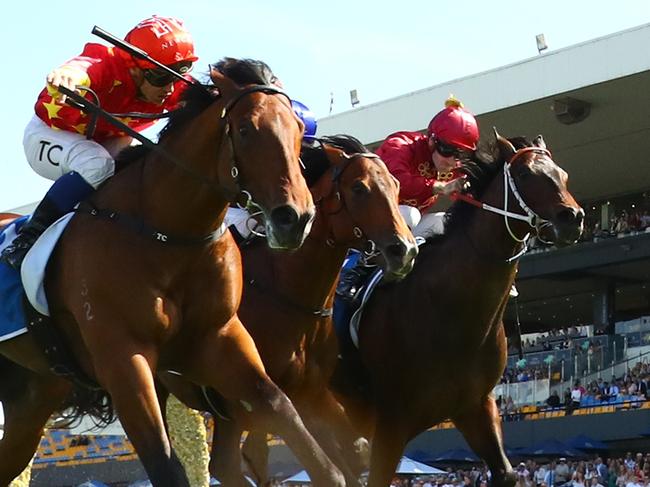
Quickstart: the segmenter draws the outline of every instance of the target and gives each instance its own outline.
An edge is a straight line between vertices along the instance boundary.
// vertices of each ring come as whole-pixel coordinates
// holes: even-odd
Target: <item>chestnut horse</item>
[[[382,161],[354,138],[347,136],[322,137],[320,145],[304,147],[302,158],[306,165],[305,174],[317,208],[313,227],[304,245],[291,254],[270,252],[260,239],[242,247],[244,278],[244,291],[239,315],[255,341],[269,375],[289,396],[310,429],[328,455],[345,472],[348,487],[358,483],[358,474],[345,470],[349,461],[343,458],[340,447],[329,438],[329,429],[336,427],[340,434],[352,434],[352,428],[328,387],[337,360],[338,346],[331,319],[334,292],[341,266],[349,248],[373,249],[382,253],[385,273],[395,279],[401,279],[411,270],[417,251],[414,239],[399,212],[397,204],[398,186]],[[227,402],[226,409],[231,420],[224,420],[215,415],[216,424],[211,466],[212,474],[228,486],[245,485],[240,471],[237,480],[228,476],[235,474],[224,470],[224,464],[235,465],[235,461],[227,458],[231,455],[239,457],[239,446],[242,430],[257,431],[265,441],[267,431],[253,412],[248,412],[235,403]],[[196,391],[190,390],[172,376],[164,376],[163,380],[173,393],[192,407],[206,409]],[[255,473],[261,483],[266,477],[265,465],[255,465]],[[352,435],[342,446],[349,451],[357,437]]]
[[[70,222],[49,263],[45,285],[53,324],[63,335],[82,371],[109,393],[118,416],[154,486],[189,486],[184,470],[170,446],[153,383],[156,369],[175,369],[193,382],[215,388],[225,397],[254,411],[262,424],[283,437],[320,485],[343,485],[344,479],[311,437],[285,394],[269,379],[253,341],[236,314],[242,291],[241,261],[238,248],[221,223],[230,199],[242,193],[264,212],[269,243],[275,247],[297,248],[307,235],[314,213],[313,200],[300,171],[299,154],[304,125],[293,113],[288,97],[272,84],[271,74],[264,63],[226,59],[210,72],[214,87],[191,86],[183,95],[184,107],[172,115],[154,151],[141,147],[131,152],[135,159],[90,198],[97,211],[79,211]],[[0,344],[0,398],[5,408],[5,433],[0,445],[0,485],[7,485],[27,464],[37,448],[47,418],[66,401],[72,387],[68,381],[52,374],[31,332]]]
[[[337,369],[333,383],[334,389],[361,432],[372,440],[368,487],[386,487],[390,482],[406,444],[417,435],[444,420],[451,419],[477,454],[484,459],[491,471],[494,484],[500,486],[515,484],[516,477],[504,452],[499,414],[491,391],[501,377],[507,358],[506,341],[502,317],[517,270],[517,259],[523,248],[526,233],[535,229],[541,238],[563,245],[575,242],[582,232],[584,213],[567,189],[567,173],[556,165],[540,136],[531,143],[522,138],[507,140],[498,135],[493,155],[478,153],[462,164],[469,183],[468,193],[452,206],[448,215],[446,234],[422,245],[414,270],[402,281],[378,288],[365,307],[360,324],[358,361],[352,367]],[[361,366],[366,369],[367,380],[363,389],[350,381]]]

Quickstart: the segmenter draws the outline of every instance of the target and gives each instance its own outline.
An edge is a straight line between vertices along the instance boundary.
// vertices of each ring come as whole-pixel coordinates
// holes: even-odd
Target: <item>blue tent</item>
[[[403,456],[398,464],[396,471],[397,474],[407,475],[408,474],[443,474],[447,472],[430,466],[423,463],[418,462],[407,457]]]
[[[282,484],[289,483],[311,483],[310,477],[309,476],[305,470],[303,470],[286,479],[281,482]]]
[[[518,453],[521,455],[525,455],[543,457],[582,457],[586,455],[584,453],[569,446],[557,440],[552,439],[531,445],[530,447],[521,449]]]
[[[582,434],[581,434],[566,440],[566,444],[571,447],[579,450],[590,451],[602,451],[609,450],[609,446],[605,443]]]
[[[452,449],[446,450],[436,455],[431,459],[431,463],[476,463],[481,461],[478,456],[471,451],[466,449],[461,448]]]

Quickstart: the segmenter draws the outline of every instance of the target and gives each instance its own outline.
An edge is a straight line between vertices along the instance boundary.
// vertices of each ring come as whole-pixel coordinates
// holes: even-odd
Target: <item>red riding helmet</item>
[[[429,136],[434,136],[443,142],[467,150],[475,150],[479,137],[479,130],[476,120],[472,114],[463,107],[463,104],[452,96],[445,101],[445,108],[435,115],[429,124],[427,131]]]
[[[125,40],[141,49],[158,62],[168,66],[184,61],[195,63],[198,59],[194,52],[194,43],[189,33],[183,26],[182,21],[171,17],[159,17],[154,15],[150,18],[143,20],[126,34]],[[136,62],[143,70],[157,67],[146,61],[137,59]]]

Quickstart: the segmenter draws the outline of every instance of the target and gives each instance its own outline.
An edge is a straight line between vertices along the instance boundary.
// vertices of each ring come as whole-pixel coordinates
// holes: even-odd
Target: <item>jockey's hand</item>
[[[437,181],[433,186],[433,190],[434,194],[443,195],[449,195],[453,193],[462,191],[466,183],[465,178],[462,177],[446,182]]]
[[[67,97],[59,92],[58,87],[62,86],[72,91],[78,91],[76,86],[83,85],[88,85],[88,75],[83,71],[65,66],[53,70],[46,76],[48,92],[63,104]]]

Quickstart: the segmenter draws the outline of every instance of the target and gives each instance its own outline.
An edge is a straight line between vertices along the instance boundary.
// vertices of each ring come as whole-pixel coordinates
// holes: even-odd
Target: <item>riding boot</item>
[[[0,256],[0,260],[17,270],[19,270],[25,255],[41,234],[62,215],[55,204],[46,197],[41,201],[28,221],[21,227],[17,236],[11,244],[5,248]]]
[[[31,217],[21,228],[17,236],[11,244],[5,248],[0,256],[0,260],[19,271],[23,260],[28,251],[42,233],[53,223],[62,216],[72,210],[77,203],[90,195],[95,190],[78,172],[71,172],[64,175],[54,182],[43,199],[36,208]]]

